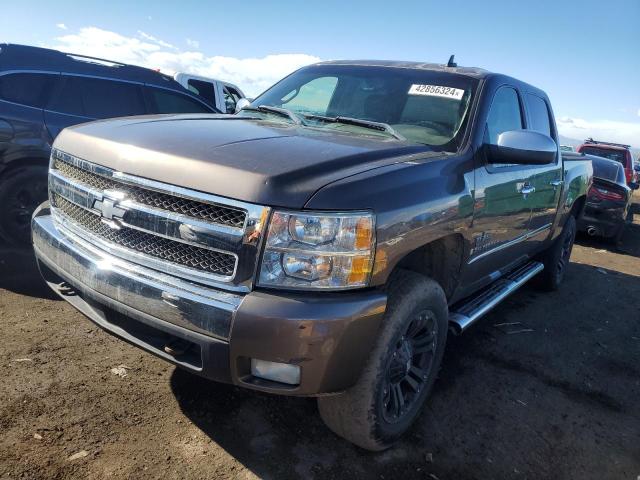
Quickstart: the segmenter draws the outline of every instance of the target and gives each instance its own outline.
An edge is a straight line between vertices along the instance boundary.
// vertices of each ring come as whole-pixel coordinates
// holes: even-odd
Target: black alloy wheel
[[[569,263],[569,261],[574,243],[575,235],[575,222],[567,226],[574,230],[569,231],[563,236],[562,240],[560,253],[556,268],[557,268],[556,274],[560,280],[563,278],[566,268]]]
[[[382,414],[385,421],[392,423],[400,421],[407,412],[412,411],[415,403],[423,389],[433,364],[438,332],[438,326],[432,311],[423,310],[409,323],[405,331],[395,344],[395,349],[388,363],[382,393],[382,401],[383,407]]]

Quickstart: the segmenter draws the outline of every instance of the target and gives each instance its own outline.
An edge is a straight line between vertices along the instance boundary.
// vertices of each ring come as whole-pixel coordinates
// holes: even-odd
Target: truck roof
[[[471,67],[448,67],[443,64],[430,63],[410,61],[371,60],[370,60],[336,60],[332,61],[326,61],[317,63],[317,65],[342,65],[365,66],[374,66],[412,69],[429,70],[454,73],[480,78],[485,77],[492,73],[481,68]]]
[[[67,73],[85,74],[130,81],[168,88],[183,90],[182,86],[169,76],[150,69],[95,57],[67,53],[52,49],[16,44],[0,43],[0,70],[26,70],[49,71],[63,71]]]
[[[353,66],[376,67],[402,68],[406,69],[425,70],[462,75],[479,79],[490,79],[496,81],[503,81],[524,87],[527,91],[536,92],[539,96],[547,97],[546,93],[542,90],[521,80],[502,74],[493,72],[477,67],[461,67],[463,66],[449,67],[445,64],[408,61],[376,60],[335,60],[316,63],[315,65],[336,65]]]

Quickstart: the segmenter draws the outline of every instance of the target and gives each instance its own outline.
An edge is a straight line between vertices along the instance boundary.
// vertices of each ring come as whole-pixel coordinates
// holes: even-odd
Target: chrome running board
[[[450,326],[455,334],[461,334],[471,325],[538,273],[544,269],[544,265],[541,262],[531,261],[516,269],[505,276],[497,280],[488,287],[482,290],[476,295],[463,300],[452,307],[450,312],[449,321]]]

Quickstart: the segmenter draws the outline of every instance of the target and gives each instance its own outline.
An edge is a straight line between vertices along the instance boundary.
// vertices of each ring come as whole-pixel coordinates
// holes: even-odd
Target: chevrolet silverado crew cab
[[[564,277],[592,172],[590,161],[562,162],[552,109],[545,92],[508,76],[449,65],[372,61],[339,61],[306,66],[282,80],[235,115],[171,115],[103,120],[65,129],[54,142],[49,175],[50,204],[43,204],[32,217],[33,244],[43,277],[54,290],[102,328],[181,367],[210,379],[275,394],[317,396],[322,419],[334,432],[366,449],[383,450],[406,431],[418,414],[435,381],[450,329],[459,334],[534,275],[542,288],[556,289]]]

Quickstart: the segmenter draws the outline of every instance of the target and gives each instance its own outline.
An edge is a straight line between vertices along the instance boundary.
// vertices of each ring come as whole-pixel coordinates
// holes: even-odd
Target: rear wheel
[[[366,366],[357,383],[345,392],[335,396],[319,397],[318,404],[320,414],[326,425],[337,434],[363,448],[376,451],[387,448],[407,430],[419,414],[437,376],[445,346],[448,324],[448,311],[446,298],[439,283],[413,272],[400,271],[390,284],[387,308],[379,336]]]
[[[634,215],[631,206],[629,206],[625,220],[611,237],[609,237],[609,240],[614,246],[618,246],[622,243],[622,239],[624,235],[627,225],[633,224]]]
[[[626,225],[624,222],[617,230],[615,234],[608,238],[612,245],[617,247],[618,246],[622,243],[622,239],[625,231]]]
[[[571,214],[566,222],[562,232],[552,245],[543,255],[542,259],[545,268],[538,277],[538,285],[545,290],[550,291],[556,290],[563,281],[569,262],[574,243],[576,232],[576,219]]]
[[[40,166],[27,166],[10,172],[7,177],[0,180],[0,234],[5,240],[17,244],[27,244],[30,240],[30,225],[31,215],[38,205],[47,199],[47,168]]]

